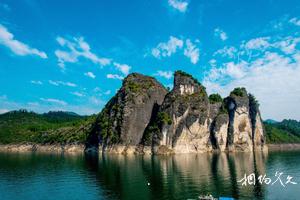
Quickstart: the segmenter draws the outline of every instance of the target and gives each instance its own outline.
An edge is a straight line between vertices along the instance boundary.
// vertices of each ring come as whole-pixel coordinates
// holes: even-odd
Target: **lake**
[[[239,199],[300,199],[300,151],[295,151],[283,152],[255,153],[236,153],[232,154],[218,153],[209,153],[194,155],[156,156],[135,156],[113,155],[76,155],[25,153],[0,153],[0,199],[17,200],[41,199],[45,200],[80,199],[88,200],[111,199],[195,199],[202,194],[212,194],[217,197],[222,196],[230,196]],[[257,180],[244,187],[240,181],[246,175],[253,173],[257,176],[266,174],[266,178],[260,179],[262,183]],[[276,178],[276,171],[283,173],[280,177],[284,184],[282,186],[280,181],[275,182]],[[293,178],[289,181],[299,184],[286,183],[288,175]],[[272,183],[267,184],[269,177]]]

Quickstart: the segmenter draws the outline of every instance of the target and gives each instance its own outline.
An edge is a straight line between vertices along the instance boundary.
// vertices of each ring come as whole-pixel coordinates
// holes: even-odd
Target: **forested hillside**
[[[43,114],[39,114],[25,110],[20,110],[16,111],[13,111],[6,113],[0,115],[0,144],[15,143],[45,143],[49,144],[60,143],[60,144],[67,143],[84,143],[86,139],[86,131],[90,128],[95,116],[81,116],[75,113],[69,112],[57,111],[53,111]]]
[[[267,139],[267,143],[300,143],[300,122],[295,120],[288,120],[286,119],[281,122],[277,122],[273,120],[264,121]]]

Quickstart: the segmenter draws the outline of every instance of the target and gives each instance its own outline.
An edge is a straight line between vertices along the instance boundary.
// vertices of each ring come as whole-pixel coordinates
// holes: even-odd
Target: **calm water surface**
[[[300,199],[300,152],[295,151],[291,152],[271,152],[267,154],[250,154],[246,153],[224,154],[179,155],[166,157],[152,156],[134,156],[112,155],[101,156],[69,155],[27,153],[0,153],[0,199],[17,200],[41,199],[45,200],[78,199],[90,200],[107,199],[194,199],[201,194],[211,193],[215,196],[230,196],[240,199]],[[266,174],[275,181],[275,171],[283,172],[282,181],[286,183],[286,176],[290,175],[297,184],[283,186],[279,183],[268,185],[243,186],[237,181],[243,178],[244,174]]]

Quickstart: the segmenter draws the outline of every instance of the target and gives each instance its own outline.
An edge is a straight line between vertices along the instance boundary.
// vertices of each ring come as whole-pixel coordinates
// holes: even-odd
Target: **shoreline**
[[[17,153],[28,152],[32,152],[51,153],[60,153],[75,154],[84,153],[85,147],[83,144],[73,144],[61,145],[57,144],[53,145],[31,144],[0,144],[0,152],[12,152]]]
[[[0,144],[0,152],[14,152],[18,153],[27,152],[51,153],[56,153],[77,154],[81,154],[85,152],[85,145],[81,144],[71,144],[61,145],[57,144],[53,145],[33,144]],[[269,144],[267,145],[268,149],[268,151],[287,151],[300,150],[300,143],[284,143],[280,144]],[[112,154],[118,154],[120,153],[113,152],[109,152],[109,151],[105,153]]]
[[[268,147],[269,151],[287,151],[300,150],[300,143],[282,143],[280,144],[268,144]]]

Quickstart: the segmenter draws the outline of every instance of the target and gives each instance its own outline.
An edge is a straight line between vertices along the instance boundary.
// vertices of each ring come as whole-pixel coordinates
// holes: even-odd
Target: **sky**
[[[219,93],[225,98],[236,87],[244,87],[258,98],[263,119],[281,120],[286,118],[300,120],[300,2],[296,0],[150,0],[91,0],[85,1],[39,0],[0,0],[0,113],[23,108],[40,113],[56,110],[72,111],[81,114],[89,114],[98,113],[121,86],[123,78],[132,72],[136,72],[153,76],[167,87],[172,87],[174,70],[183,70],[197,78],[207,89],[208,94]]]

